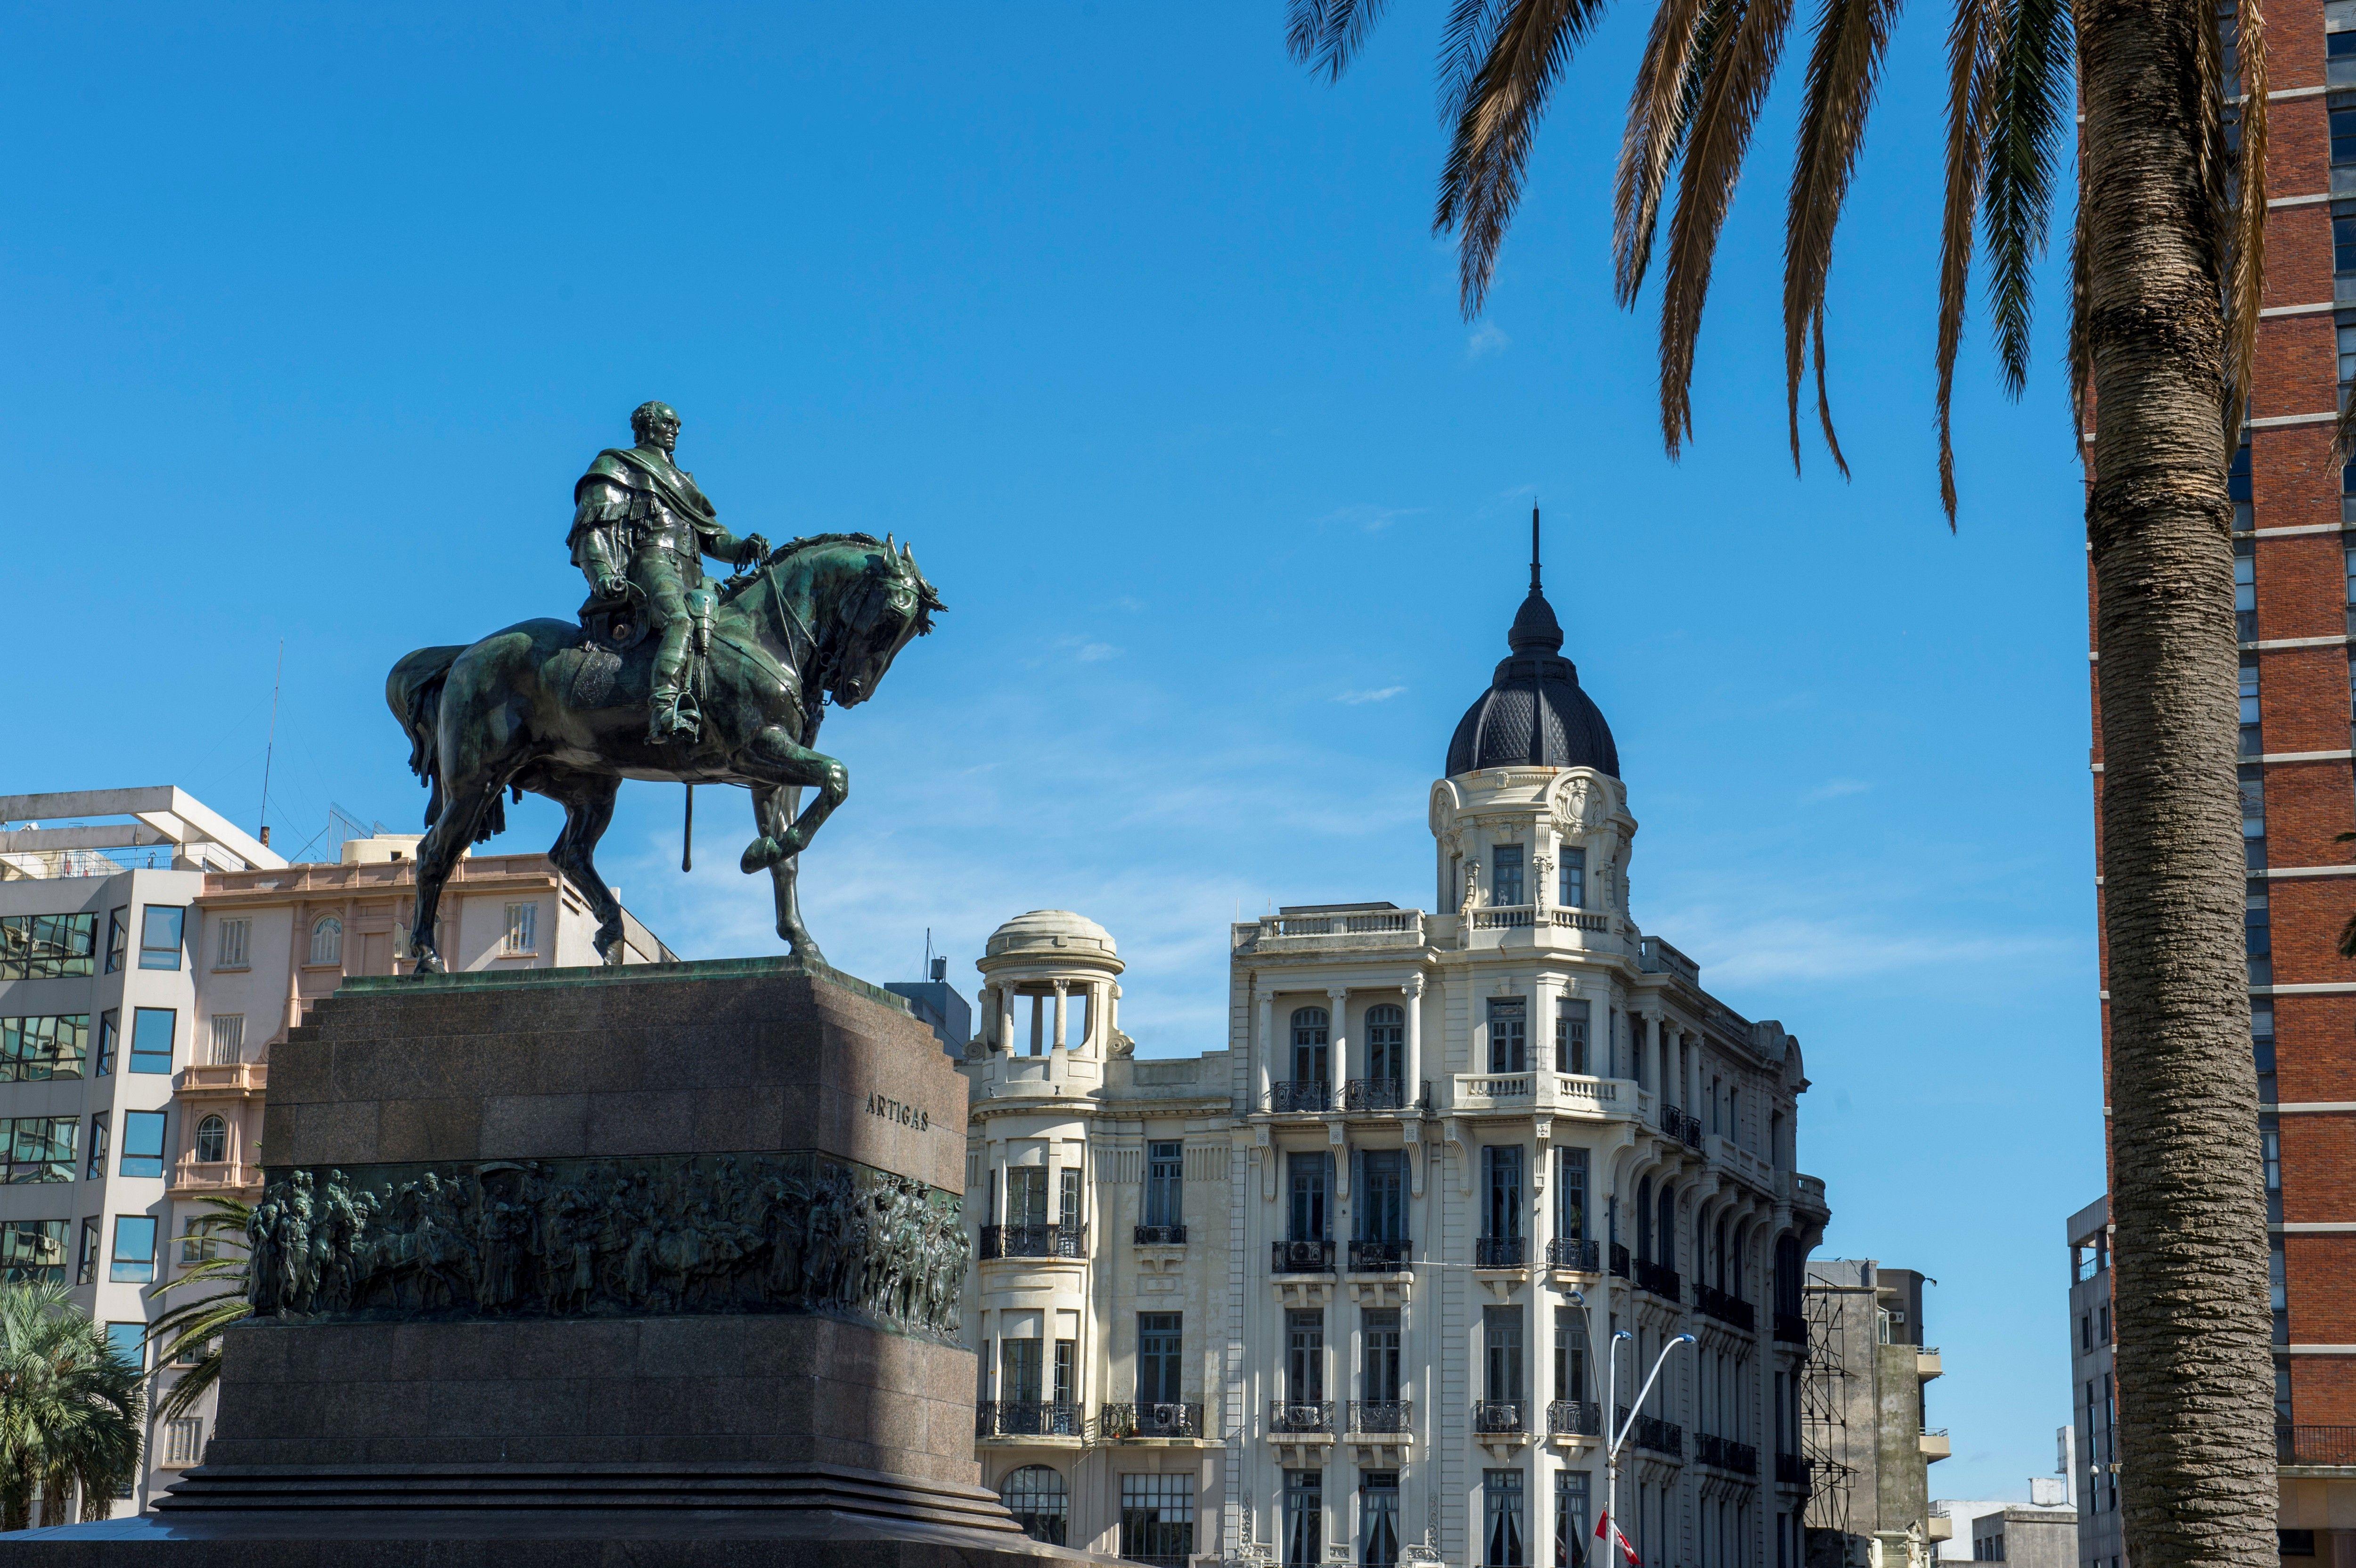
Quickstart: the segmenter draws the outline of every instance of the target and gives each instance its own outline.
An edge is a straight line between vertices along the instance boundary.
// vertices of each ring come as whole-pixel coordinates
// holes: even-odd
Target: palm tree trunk
[[[2200,1563],[2277,1568],[2265,1209],[2259,1160],[2244,936],[2244,869],[2235,775],[2237,708],[2229,505],[2223,487],[2222,259],[2204,176],[2200,29],[2216,26],[2211,0],[2081,0],[2087,336],[2096,424],[2087,519],[2097,594],[2104,925],[2109,976],[2111,1141],[2120,1481],[2127,1557],[2139,1568]]]

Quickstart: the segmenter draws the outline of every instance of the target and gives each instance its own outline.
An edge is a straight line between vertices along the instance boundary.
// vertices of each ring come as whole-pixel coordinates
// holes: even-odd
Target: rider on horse
[[[568,540],[574,562],[586,575],[596,601],[624,601],[634,585],[644,597],[649,623],[660,636],[654,661],[648,737],[654,743],[696,734],[699,726],[692,697],[685,699],[690,634],[698,603],[708,621],[712,598],[704,589],[701,558],[708,554],[740,568],[758,560],[769,548],[758,533],[739,539],[716,522],[715,511],[690,475],[671,461],[681,421],[669,404],[649,400],[631,413],[635,447],[602,451],[575,486],[576,509]]]

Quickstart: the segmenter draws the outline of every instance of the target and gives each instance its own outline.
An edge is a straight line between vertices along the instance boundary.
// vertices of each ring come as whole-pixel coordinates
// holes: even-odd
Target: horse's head
[[[914,637],[930,633],[932,614],[947,608],[916,565],[911,549],[902,545],[895,553],[889,535],[880,547],[869,547],[860,576],[848,583],[836,609],[841,625],[833,660],[826,673],[829,693],[840,706],[852,706],[870,698],[903,646]]]

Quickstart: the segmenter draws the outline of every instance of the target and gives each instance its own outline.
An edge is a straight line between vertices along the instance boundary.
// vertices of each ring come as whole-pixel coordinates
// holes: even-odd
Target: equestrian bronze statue
[[[621,958],[622,909],[592,862],[624,778],[750,786],[757,835],[741,855],[743,871],[771,870],[778,933],[797,958],[824,963],[798,911],[798,855],[849,792],[845,765],[813,749],[826,701],[851,707],[870,698],[901,649],[945,607],[906,549],[863,534],[820,534],[767,550],[757,534],[739,541],[720,528],[691,478],[669,462],[678,420],[664,404],[645,404],[633,418],[641,445],[605,452],[577,487],[573,549],[594,590],[577,622],[527,620],[467,645],[423,648],[401,659],[388,677],[387,701],[412,741],[411,767],[430,789],[409,944],[418,975],[443,972],[434,921],[442,889],[462,852],[504,830],[504,795],[530,791],[560,803],[567,818],[549,858],[588,900],[599,922],[594,944],[609,964]],[[745,569],[714,591],[701,586],[701,553],[736,560]]]

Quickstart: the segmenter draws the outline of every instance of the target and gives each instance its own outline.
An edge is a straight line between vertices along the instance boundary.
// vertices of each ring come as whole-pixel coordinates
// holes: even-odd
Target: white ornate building
[[[1459,726],[1430,801],[1438,913],[1379,904],[1297,906],[1233,929],[1229,1049],[1189,1061],[1136,1061],[1114,1023],[1121,962],[1103,928],[1066,912],[1033,912],[1000,928],[982,960],[981,1033],[967,1053],[973,1094],[968,1213],[978,1232],[969,1339],[983,1354],[979,1445],[986,1479],[1049,1539],[1155,1563],[1200,1558],[1387,1566],[1427,1541],[1447,1563],[1510,1568],[1580,1562],[1604,1495],[1601,1360],[1620,1330],[1620,1400],[1678,1334],[1698,1340],[1674,1352],[1622,1456],[1620,1519],[1654,1568],[1799,1568],[1801,1271],[1828,1217],[1821,1182],[1796,1171],[1796,1096],[1806,1088],[1797,1042],[1776,1023],[1748,1021],[1702,988],[1695,964],[1634,923],[1626,895],[1634,823],[1608,726],[1578,685],[1535,568],[1505,662]]]

